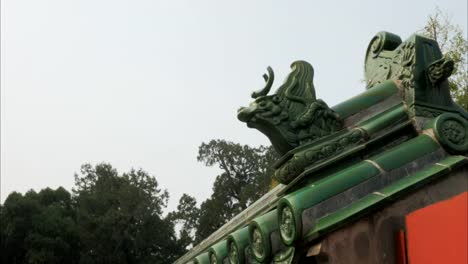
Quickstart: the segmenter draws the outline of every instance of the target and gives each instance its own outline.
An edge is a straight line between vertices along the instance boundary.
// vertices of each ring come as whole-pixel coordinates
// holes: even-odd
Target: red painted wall
[[[407,252],[409,264],[468,264],[468,192],[465,192],[455,197],[418,210],[406,216],[407,240]]]

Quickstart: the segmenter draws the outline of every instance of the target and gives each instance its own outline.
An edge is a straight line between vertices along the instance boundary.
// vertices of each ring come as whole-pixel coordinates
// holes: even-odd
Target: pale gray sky
[[[180,196],[185,193],[195,196],[199,202],[207,198],[218,169],[208,168],[196,161],[198,146],[204,141],[220,138],[251,145],[268,144],[266,137],[235,119],[237,108],[250,102],[250,93],[263,85],[262,75],[267,65],[272,66],[279,81],[283,80],[291,62],[298,59],[308,60],[314,66],[316,94],[332,106],[365,90],[362,82],[364,53],[371,38],[379,31],[391,31],[405,39],[423,27],[429,14],[438,6],[467,32],[467,0],[380,1],[194,1],[42,0],[2,0],[1,8],[1,202],[11,192],[62,186],[70,190],[73,185],[73,175],[83,163],[109,162],[120,171],[141,167],[156,177],[161,186],[171,193],[169,209],[174,209]]]

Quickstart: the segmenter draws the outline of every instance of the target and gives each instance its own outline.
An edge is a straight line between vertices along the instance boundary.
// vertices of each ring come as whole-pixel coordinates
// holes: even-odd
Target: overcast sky
[[[169,209],[174,209],[180,196],[185,193],[195,196],[199,202],[209,197],[214,179],[219,172],[218,168],[208,168],[196,161],[198,146],[203,142],[218,138],[255,146],[269,143],[266,137],[237,120],[236,110],[250,102],[250,93],[264,84],[261,76],[268,65],[272,65],[277,77],[276,88],[289,72],[290,63],[299,59],[308,61],[315,67],[315,84],[317,96],[332,106],[363,91],[363,61],[368,42],[378,32],[383,30],[395,33],[405,39],[423,27],[429,14],[438,6],[452,17],[453,23],[461,25],[466,34],[467,0],[379,1],[173,1],[33,0],[2,0],[1,20],[1,202],[11,192],[62,186],[71,191],[74,173],[85,163],[109,162],[121,172],[133,168],[142,168],[156,177],[161,186],[170,192]]]

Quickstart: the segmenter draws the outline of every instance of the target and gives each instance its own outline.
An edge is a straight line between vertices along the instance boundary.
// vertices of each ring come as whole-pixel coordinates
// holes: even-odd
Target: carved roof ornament
[[[466,116],[466,111],[453,102],[450,93],[448,80],[454,69],[454,62],[443,55],[436,41],[421,35],[415,34],[403,42],[399,36],[391,33],[381,31],[371,41],[366,52],[365,65],[365,78],[367,82],[367,90],[387,80],[395,80],[400,81],[404,89],[403,93],[406,104],[412,111],[413,115],[427,117],[435,117],[443,111],[457,112]]]
[[[314,71],[311,65],[304,61],[297,61],[291,64],[292,71],[287,78],[284,84],[279,87],[275,94],[268,95],[274,80],[274,74],[271,67],[267,67],[268,73],[263,76],[266,82],[265,88],[252,93],[252,98],[255,99],[249,106],[240,108],[238,112],[238,119],[243,122],[246,122],[249,127],[257,129],[267,136],[277,151],[282,155],[295,148],[303,144],[315,141],[318,139],[336,132],[342,128],[342,121],[337,113],[328,107],[324,101],[316,98],[313,82],[313,77]]]
[[[403,42],[399,36],[386,32],[379,32],[371,41],[366,52],[365,67],[365,76],[367,83],[367,91],[338,105],[331,108],[324,102],[316,97],[313,81],[314,70],[310,64],[304,61],[296,61],[291,66],[292,71],[284,83],[277,90],[275,94],[269,95],[274,79],[274,74],[271,68],[267,68],[268,73],[263,76],[266,82],[264,88],[252,94],[253,102],[247,107],[239,108],[238,118],[252,128],[256,128],[268,137],[275,148],[282,156],[275,166],[274,177],[283,184],[289,184],[297,178],[303,177],[307,168],[324,166],[361,148],[363,143],[373,139],[377,130],[369,129],[368,124],[388,126],[403,116],[430,118],[435,117],[445,112],[457,113],[467,118],[467,112],[454,103],[450,95],[448,80],[454,69],[453,61],[443,56],[438,45],[434,40],[415,34]],[[384,115],[377,115],[386,104],[395,106]],[[373,122],[365,122],[364,115],[374,115]],[[417,131],[423,129],[419,122],[407,121],[416,124]],[[382,100],[388,102],[377,105]],[[395,105],[398,101],[401,105]]]

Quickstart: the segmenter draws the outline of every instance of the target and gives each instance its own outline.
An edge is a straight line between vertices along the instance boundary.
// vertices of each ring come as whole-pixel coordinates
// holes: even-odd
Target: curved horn
[[[264,88],[258,91],[253,92],[251,96],[254,99],[260,96],[264,96],[268,94],[272,86],[274,79],[274,73],[271,67],[269,65],[267,68],[268,74],[264,74],[263,77],[265,79],[266,83]]]

